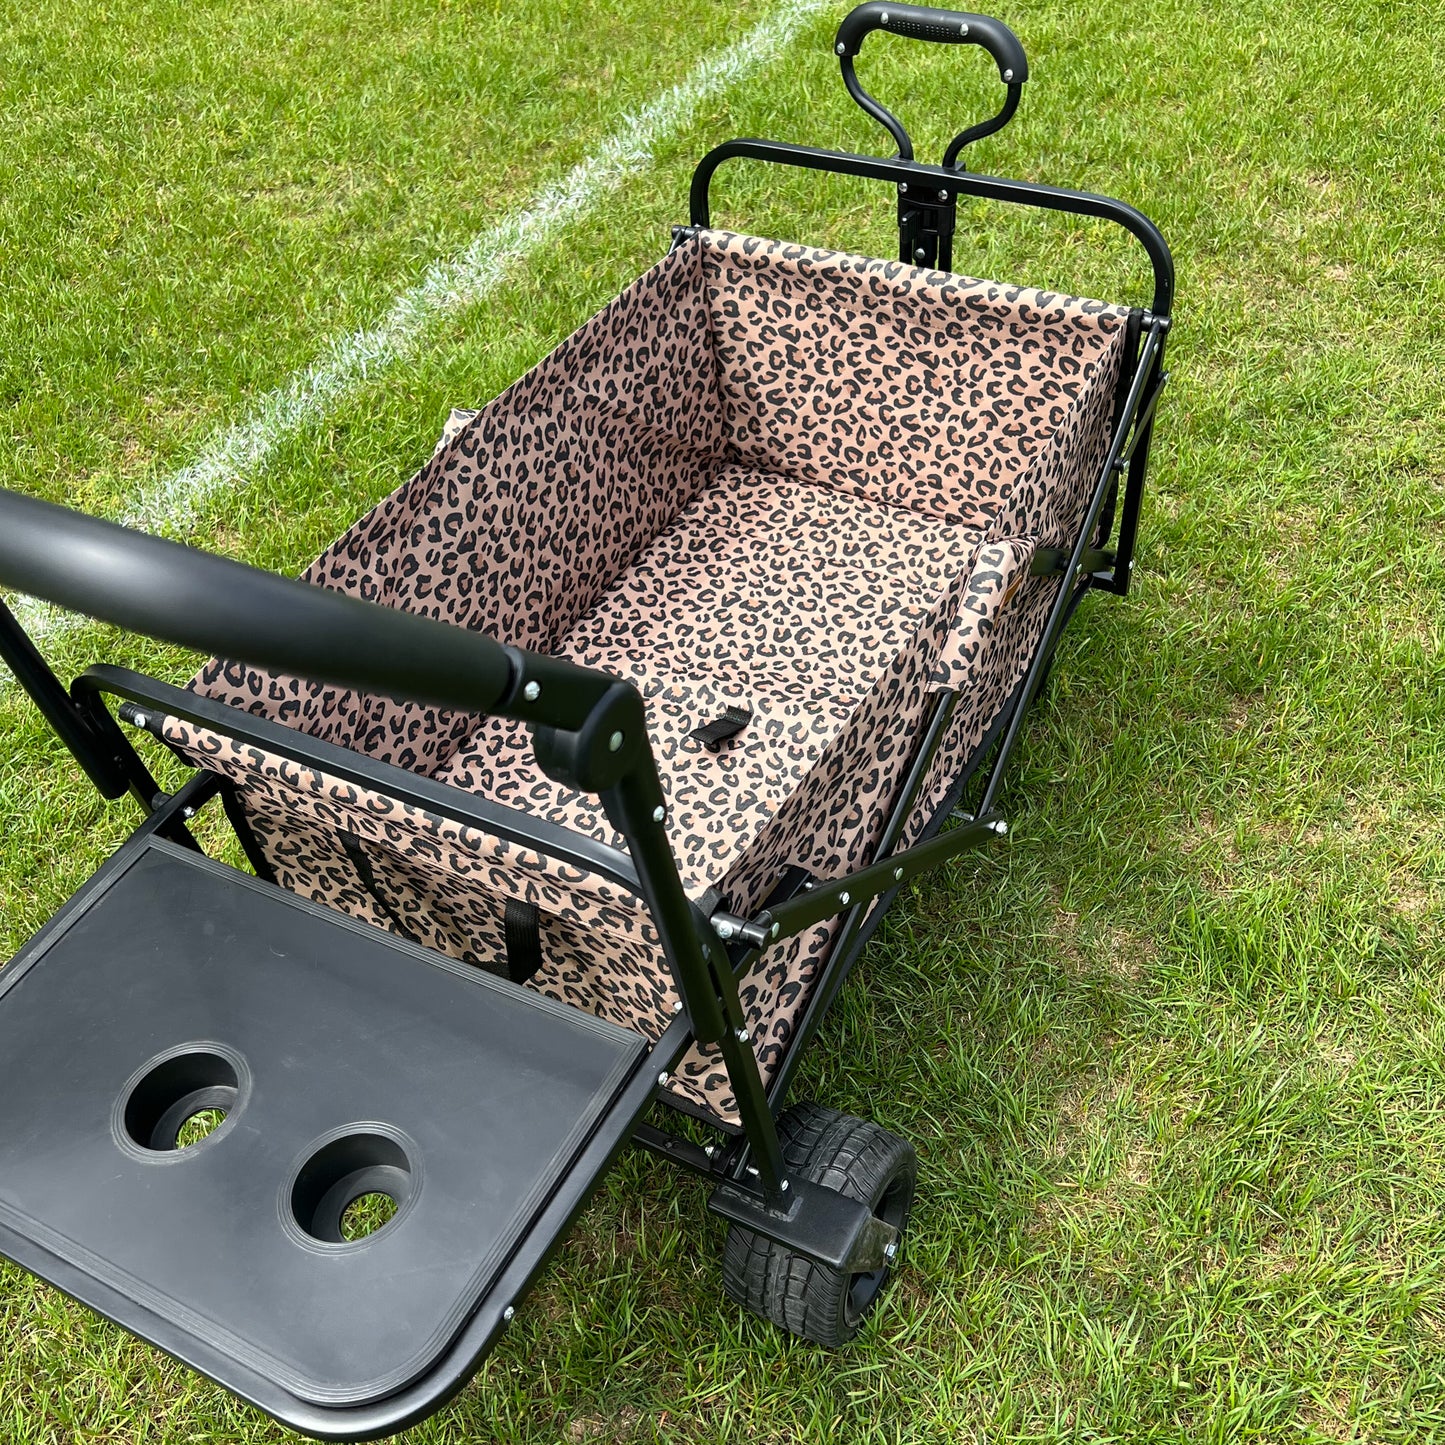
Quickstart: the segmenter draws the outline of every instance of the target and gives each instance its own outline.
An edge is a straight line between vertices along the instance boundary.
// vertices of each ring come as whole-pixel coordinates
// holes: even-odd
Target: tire
[[[891,1273],[893,1261],[873,1273],[851,1274],[816,1263],[739,1225],[730,1225],[723,1251],[723,1283],[726,1296],[792,1333],[825,1347],[838,1348],[854,1339],[877,1303]],[[786,1110],[778,1122],[782,1150],[789,1172],[868,1204],[873,1213],[903,1231],[913,1202],[917,1176],[917,1160],[912,1144],[878,1125],[816,1104],[801,1103]]]

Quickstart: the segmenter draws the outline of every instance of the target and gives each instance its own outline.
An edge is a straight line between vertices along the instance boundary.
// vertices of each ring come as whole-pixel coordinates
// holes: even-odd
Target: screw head
[[[660,823],[664,821],[666,814],[664,805],[659,805],[653,809],[652,817],[654,822]]]
[[[894,869],[893,877],[895,881],[901,881],[903,877],[904,871],[901,866]]]
[[[743,1043],[748,1043],[750,1038],[749,1031],[745,1028],[739,1028],[736,1035],[739,1041]]]
[[[669,1075],[667,1071],[661,1071],[658,1076],[657,1081],[660,1086],[666,1085],[669,1079]]]
[[[898,189],[901,194],[907,194],[908,190],[908,186],[906,182],[899,182]]]
[[[725,921],[720,921],[715,926],[715,930],[719,938],[725,941],[732,940],[735,931],[732,924]]]
[[[846,53],[846,43],[839,41],[835,48],[837,54],[842,55]]]
[[[963,23],[960,28],[960,37],[968,37],[970,27],[968,23]]]
[[[790,1186],[788,1179],[783,1179],[780,1183],[780,1191],[787,1192]]]
[[[896,1257],[898,1249],[897,1240],[890,1242],[884,1249],[885,1258],[891,1261]]]
[[[780,935],[780,924],[776,923],[772,924],[770,931],[770,938],[775,939]]]
[[[608,740],[608,745],[609,751],[615,753],[619,751],[623,745],[624,737],[621,731],[615,731],[610,736]]]
[[[996,834],[1001,836],[1006,834],[1008,830],[1007,822],[1001,819],[995,821],[992,826],[993,830]]]
[[[890,16],[888,12],[885,11],[880,14],[879,20],[881,25],[886,26],[890,20]]]
[[[848,905],[851,900],[851,894],[847,891],[842,891],[839,896],[839,902],[843,905]]]
[[[536,701],[540,694],[540,685],[535,681],[531,681],[526,684],[523,690],[523,696],[528,701]]]
[[[135,714],[135,724],[138,728],[143,729],[147,728],[149,723],[148,716],[142,712]]]
[[[673,1005],[672,1011],[675,1013],[682,1013],[684,1005],[682,999],[677,999]]]
[[[508,1323],[514,1318],[515,1312],[514,1307],[510,1305],[504,1309],[502,1316],[503,1321]]]
[[[181,811],[181,814],[184,819],[189,820],[195,817],[195,809],[189,806],[184,806]]]
[[[945,189],[940,189],[938,193],[938,200],[946,202],[949,198],[949,192]]]
[[[1005,69],[1003,72],[1003,78],[1005,82],[1012,82],[1014,73],[1012,69]]]

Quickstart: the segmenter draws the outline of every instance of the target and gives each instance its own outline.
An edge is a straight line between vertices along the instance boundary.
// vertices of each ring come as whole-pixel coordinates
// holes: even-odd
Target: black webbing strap
[[[700,743],[709,751],[716,752],[722,743],[740,733],[753,719],[753,709],[740,706],[729,706],[719,717],[691,731],[689,736]]]
[[[412,942],[420,942],[380,890],[369,858],[363,850],[357,835],[344,829],[336,829],[336,835],[363,886],[401,936]]]
[[[542,964],[539,911],[535,905],[514,899],[507,899],[504,910],[504,933],[507,964],[507,975],[512,982],[520,983],[531,977]]]

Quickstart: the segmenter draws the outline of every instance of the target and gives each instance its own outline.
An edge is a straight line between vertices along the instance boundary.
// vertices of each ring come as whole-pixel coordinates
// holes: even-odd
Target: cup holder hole
[[[188,1149],[216,1134],[235,1111],[241,1087],[241,1072],[235,1061],[211,1049],[188,1049],[175,1053],[150,1066],[128,1089],[122,1113],[123,1128],[132,1142],[147,1151],[166,1152]]]
[[[304,1233],[322,1244],[358,1244],[388,1227],[407,1204],[414,1190],[414,1177],[410,1161],[400,1143],[388,1135],[372,1132],[356,1132],[333,1139],[314,1152],[298,1170],[290,1191],[290,1207],[296,1223]]]

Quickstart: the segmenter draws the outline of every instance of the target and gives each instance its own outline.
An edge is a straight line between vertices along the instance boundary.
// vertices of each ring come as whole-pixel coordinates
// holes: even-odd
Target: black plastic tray
[[[648,1050],[642,1037],[352,921],[153,836],[125,862],[98,877],[0,973],[0,1251],[270,1410],[259,1380],[326,1412],[381,1401],[427,1372],[452,1346],[583,1151],[594,1174],[624,1136],[635,1111],[608,1111]],[[341,1243],[337,1218],[355,1194],[388,1192],[400,1205],[393,1220],[363,1241]],[[201,1143],[173,1148],[177,1124],[203,1107],[226,1108],[226,1121]]]

